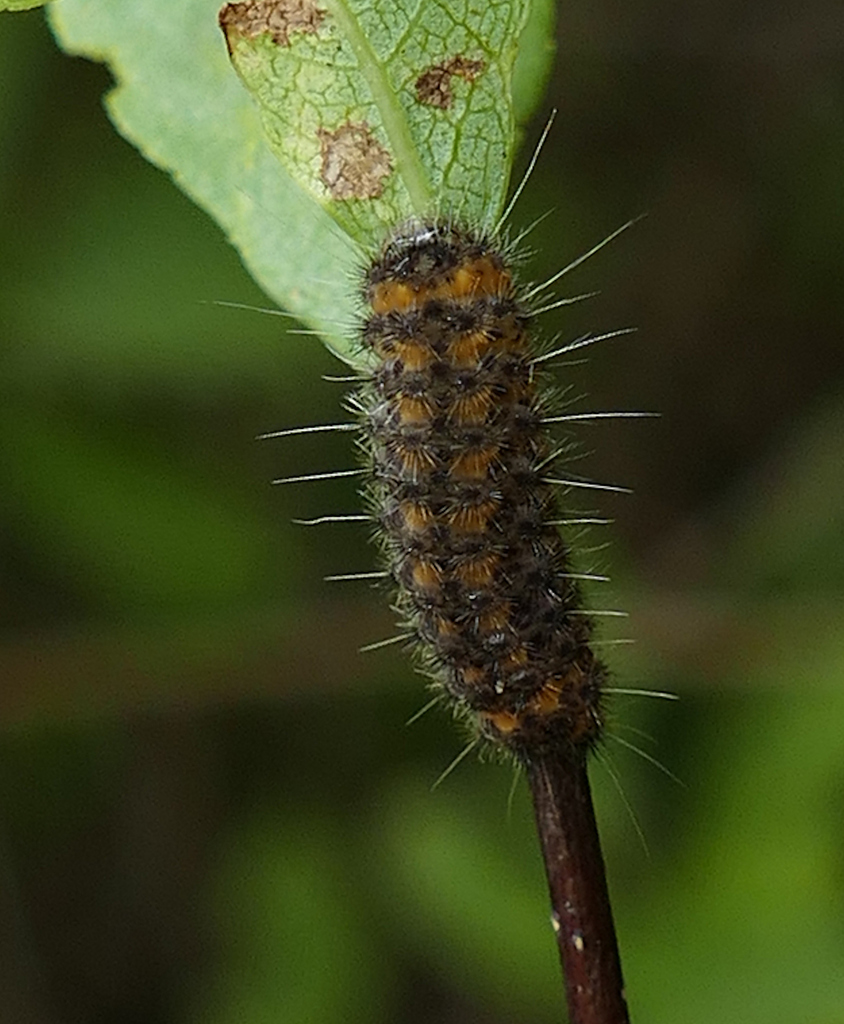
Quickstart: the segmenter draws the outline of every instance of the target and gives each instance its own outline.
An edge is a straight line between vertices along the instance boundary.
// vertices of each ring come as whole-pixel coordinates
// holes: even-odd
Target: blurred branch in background
[[[0,676],[5,680],[0,699],[0,726],[15,727],[113,718],[140,712],[187,714],[222,708],[241,702],[273,705],[321,693],[327,701],[338,690],[349,696],[374,682],[369,658],[359,654],[360,640],[388,628],[380,598],[363,600],[354,614],[346,604],[310,606],[294,618],[280,609],[268,609],[236,623],[231,615],[205,623],[172,621],[156,628],[41,631],[0,644]],[[627,628],[645,653],[633,657],[640,673],[642,661],[681,682],[682,693],[720,687],[740,655],[741,675],[730,683],[752,689],[768,686],[771,673],[795,654],[795,635],[804,650],[825,650],[841,638],[844,609],[835,597],[769,599],[756,605],[733,597],[664,593],[656,595],[635,592],[619,603],[636,609]],[[379,654],[378,673],[384,677],[386,660],[394,675],[380,679],[383,687],[416,690],[414,677],[402,669],[404,654]],[[823,689],[829,684],[823,677],[804,680],[809,689]]]

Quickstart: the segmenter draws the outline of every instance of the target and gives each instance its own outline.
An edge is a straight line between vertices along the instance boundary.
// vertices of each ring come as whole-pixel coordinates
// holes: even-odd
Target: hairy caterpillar
[[[559,528],[589,520],[560,517],[558,487],[606,487],[552,475],[561,452],[549,429],[554,422],[639,413],[551,415],[541,364],[556,355],[611,335],[581,339],[554,352],[540,353],[531,332],[529,301],[514,282],[512,253],[486,235],[443,220],[409,222],[392,233],[363,273],[360,342],[372,370],[349,401],[359,415],[368,516],[373,523],[406,630],[400,638],[415,642],[423,667],[458,714],[483,738],[514,753],[519,760],[593,746],[603,730],[605,669],[591,648],[592,619],[583,607],[579,581],[593,577],[574,571],[569,547]]]
[[[359,396],[367,449],[371,458],[370,506],[379,524],[386,563],[399,591],[398,605],[419,641],[424,661],[463,714],[474,718],[482,734],[522,755],[546,746],[592,744],[601,730],[604,669],[589,649],[591,622],[583,613],[577,578],[558,528],[555,488],[548,478],[554,456],[536,380],[527,309],[519,299],[505,256],[486,238],[450,224],[423,223],[400,229],[388,241],[366,275],[363,344],[377,358],[377,368]]]

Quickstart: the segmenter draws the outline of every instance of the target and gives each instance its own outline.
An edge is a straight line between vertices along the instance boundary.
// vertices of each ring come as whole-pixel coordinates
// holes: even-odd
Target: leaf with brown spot
[[[473,81],[483,70],[485,65],[483,60],[471,60],[459,54],[432,66],[417,78],[415,85],[417,100],[421,103],[447,110],[451,107],[454,99],[451,81],[453,76],[457,76],[468,82]]]
[[[284,0],[228,4],[224,19],[242,83],[234,73],[217,20],[219,0],[122,0],[118,3],[64,0],[48,6],[48,17],[59,42],[70,53],[109,63],[116,84],[105,101],[114,124],[149,160],[173,175],[180,187],[217,220],[265,291],[347,358],[357,358],[356,346],[343,327],[354,319],[356,306],[349,271],[363,246],[379,242],[386,228],[414,213],[439,209],[488,223],[500,208],[507,184],[516,128],[539,98],[535,86],[544,65],[536,55],[550,53],[552,0],[497,0],[473,10],[471,0]],[[455,83],[453,104],[447,110],[419,103],[414,84],[423,73],[456,52],[489,63],[475,81]],[[353,174],[337,159],[340,147],[332,146],[324,167],[326,142],[344,126],[366,124],[371,137],[367,175]],[[532,38],[525,60],[514,60],[523,36]],[[356,245],[336,230],[339,221]],[[529,7],[533,19],[522,29]],[[538,26],[544,44],[534,42]]]
[[[242,0],[242,2],[224,4],[219,14],[219,22],[227,41],[230,53],[232,49],[232,41],[238,38],[254,38],[262,34],[268,34],[275,43],[282,46],[290,46],[290,36],[295,33],[315,33],[321,24],[326,12],[318,7],[313,0]]]
[[[318,131],[321,146],[322,160],[321,177],[332,198],[337,200],[378,198],[382,194],[385,180],[393,169],[388,151],[382,147],[365,122],[360,124],[343,124],[334,133],[322,129]]]
[[[511,84],[520,40],[532,8],[531,0],[508,0],[480,5],[468,0],[318,0],[325,15],[314,32],[289,34],[289,45],[279,46],[268,31],[247,35],[225,26],[233,63],[259,107],[270,144],[290,173],[356,240],[370,246],[378,243],[390,227],[412,216],[429,216],[442,211],[491,227],[503,207],[516,140]],[[349,126],[367,125],[366,152],[352,153],[348,145],[361,146],[360,136],[349,135]],[[465,83],[460,90],[452,88],[455,76]]]

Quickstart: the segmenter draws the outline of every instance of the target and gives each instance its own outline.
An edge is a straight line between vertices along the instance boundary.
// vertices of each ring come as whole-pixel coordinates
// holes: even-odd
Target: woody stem
[[[588,780],[585,751],[579,750],[569,755],[546,755],[527,762],[526,767],[551,897],[552,916],[565,982],[570,1024],[629,1024],[619,955],[600,844]]]

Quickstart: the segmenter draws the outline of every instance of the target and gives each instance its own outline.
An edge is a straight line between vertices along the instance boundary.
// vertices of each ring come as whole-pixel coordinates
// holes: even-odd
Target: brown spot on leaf
[[[378,198],[382,193],[385,180],[392,171],[392,162],[388,151],[377,141],[366,122],[356,124],[347,122],[334,131],[318,130],[322,157],[321,178],[332,198],[337,200]]]
[[[429,68],[418,77],[415,84],[417,99],[419,103],[449,110],[453,102],[452,77],[456,75],[468,82],[472,81],[486,68],[483,60],[472,60],[461,55],[455,55]]]
[[[219,12],[219,24],[225,35],[230,52],[237,37],[253,38],[263,34],[270,34],[274,42],[281,46],[289,46],[291,33],[316,33],[327,12],[318,8],[314,0],[243,0],[243,2],[227,3]]]

